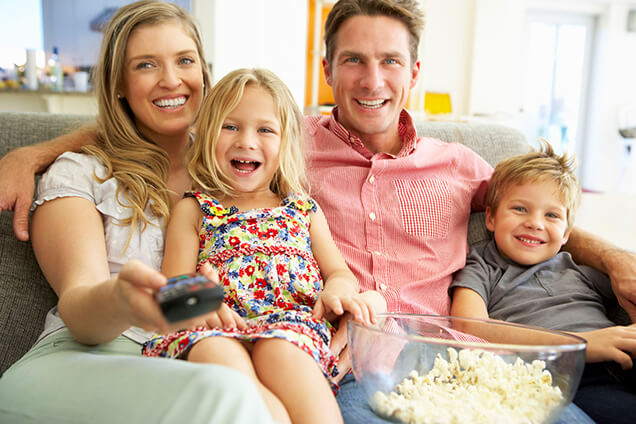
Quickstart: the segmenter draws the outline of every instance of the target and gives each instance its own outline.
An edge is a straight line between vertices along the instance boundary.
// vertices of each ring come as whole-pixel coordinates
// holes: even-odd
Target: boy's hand
[[[633,365],[633,358],[636,358],[636,323],[628,326],[616,326],[588,332],[574,333],[587,340],[586,362],[595,362],[614,361],[620,364],[623,370],[631,369]]]

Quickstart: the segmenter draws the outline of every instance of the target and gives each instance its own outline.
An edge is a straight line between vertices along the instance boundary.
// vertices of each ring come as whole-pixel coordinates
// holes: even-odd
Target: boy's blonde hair
[[[237,194],[229,182],[229,177],[223,173],[216,160],[215,153],[223,123],[229,114],[235,109],[242,98],[246,86],[263,88],[272,96],[277,116],[280,122],[281,140],[279,159],[279,166],[270,185],[270,189],[282,199],[294,192],[307,194],[303,126],[303,116],[287,86],[271,71],[264,69],[244,69],[234,70],[217,82],[203,102],[195,134],[195,140],[188,157],[188,170],[194,181],[194,186],[212,193],[233,197]]]
[[[555,153],[552,147],[546,140],[542,140],[540,150],[535,150],[529,153],[512,157],[501,162],[497,165],[490,181],[486,197],[486,205],[495,213],[499,205],[501,198],[511,186],[529,183],[550,181],[556,185],[560,194],[560,199],[567,211],[567,230],[571,229],[574,223],[575,214],[580,200],[581,187],[575,174],[576,164],[576,158],[566,153],[560,156]]]
[[[121,194],[130,204],[132,211],[131,217],[120,221],[121,225],[130,225],[131,229],[128,242],[136,226],[141,224],[142,232],[149,221],[145,215],[145,210],[149,203],[152,213],[159,217],[168,217],[170,210],[170,191],[167,185],[170,166],[168,155],[164,149],[141,135],[135,123],[135,117],[125,98],[119,98],[118,93],[122,88],[126,53],[129,39],[137,28],[175,22],[180,24],[194,42],[198,53],[205,91],[211,80],[205,59],[199,31],[193,19],[189,13],[177,5],[155,0],[142,0],[123,6],[117,10],[110,20],[103,36],[99,58],[93,72],[93,79],[99,112],[97,119],[97,145],[84,147],[83,151],[99,157],[105,164],[108,172],[104,180],[114,177],[119,183],[117,195]]]

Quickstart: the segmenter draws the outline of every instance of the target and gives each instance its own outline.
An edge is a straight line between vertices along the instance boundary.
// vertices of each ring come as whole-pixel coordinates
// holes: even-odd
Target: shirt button
[[[369,213],[369,218],[373,221],[375,221],[376,217],[376,214],[374,212],[370,212],[372,213]]]
[[[387,288],[387,286],[383,283],[382,282],[379,286],[379,287],[381,291],[385,291]]]
[[[375,178],[372,174],[372,176],[370,176],[368,180],[369,182],[369,183],[373,184],[375,182]]]

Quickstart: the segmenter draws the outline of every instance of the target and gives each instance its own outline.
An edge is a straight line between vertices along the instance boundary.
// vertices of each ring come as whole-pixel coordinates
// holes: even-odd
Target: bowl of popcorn
[[[553,423],[572,400],[578,386],[585,363],[585,342],[582,338],[565,333],[498,321],[461,318],[448,316],[388,313],[379,315],[376,324],[369,326],[353,322],[349,323],[348,333],[354,376],[363,388],[370,406],[376,414],[390,421],[414,424],[477,423]]]

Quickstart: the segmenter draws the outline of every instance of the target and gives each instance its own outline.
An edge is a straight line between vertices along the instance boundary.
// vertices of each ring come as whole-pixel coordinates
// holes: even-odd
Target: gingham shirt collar
[[[417,135],[415,126],[412,118],[405,108],[401,110],[398,125],[398,130],[399,136],[402,142],[402,146],[396,157],[405,157],[412,153],[415,149],[417,142]],[[353,134],[338,122],[338,107],[336,106],[332,111],[328,125],[330,131],[345,142],[351,145],[354,149],[367,158],[371,158],[374,153],[368,150],[359,137]]]

